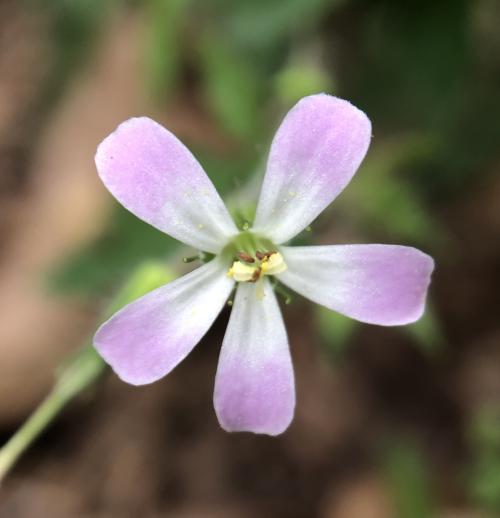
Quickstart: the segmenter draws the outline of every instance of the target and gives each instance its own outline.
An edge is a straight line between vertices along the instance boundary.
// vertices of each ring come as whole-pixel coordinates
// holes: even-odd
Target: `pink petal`
[[[264,298],[258,298],[257,293],[258,286],[250,283],[241,283],[238,288],[226,334],[223,341],[215,383],[214,404],[219,422],[226,431],[245,431],[275,435],[282,433],[289,425],[293,417],[295,401],[294,376],[286,332],[278,303],[271,287],[266,278],[264,282]]]
[[[271,147],[267,168],[254,223],[254,229],[264,234],[277,244],[286,242],[306,227],[320,214],[347,185],[358,168],[366,153],[371,139],[371,123],[364,113],[346,101],[326,94],[320,94],[303,98],[288,113],[277,132]]]
[[[399,325],[411,323],[419,319],[424,311],[426,295],[434,265],[433,259],[417,249],[403,246],[375,244],[371,245],[352,245],[297,247],[284,247],[280,249],[288,266],[288,270],[279,275],[279,280],[300,294],[321,305],[360,321],[382,325]]]
[[[95,159],[99,175],[106,186],[119,202],[138,217],[175,238],[195,248],[215,253],[224,246],[228,236],[236,234],[237,230],[220,197],[201,166],[186,147],[171,133],[154,121],[145,117],[128,119],[122,124],[100,144]]]
[[[226,267],[213,260],[207,264],[168,284],[153,291],[123,308],[100,327],[94,338],[94,344],[99,353],[123,381],[136,385],[152,383],[169,373],[177,364],[183,360],[208,330],[224,305],[233,287],[233,282],[225,274]]]

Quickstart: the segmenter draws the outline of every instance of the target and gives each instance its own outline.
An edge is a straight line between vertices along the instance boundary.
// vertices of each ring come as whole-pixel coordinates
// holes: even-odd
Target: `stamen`
[[[255,282],[259,280],[262,270],[263,269],[260,268],[256,269],[252,277],[252,282]]]
[[[238,252],[237,254],[238,258],[245,262],[250,263],[254,263],[255,261],[255,259],[251,256],[248,254],[244,252]]]
[[[267,259],[273,255],[279,253],[275,251],[263,252],[265,253],[258,251],[256,252],[256,256],[260,261]]]
[[[283,298],[285,304],[287,305],[291,304],[291,303],[293,299],[292,295],[279,283],[275,281],[273,285],[275,292]]]
[[[182,260],[185,263],[190,263],[195,261],[201,258],[199,254],[194,256],[188,257],[183,257]]]
[[[214,259],[215,258],[215,254],[207,252],[200,252],[199,257],[200,261],[204,263],[206,263]]]
[[[232,278],[237,282],[257,282],[264,275],[273,276],[281,273],[287,270],[287,266],[281,253],[274,251],[266,252],[256,251],[255,255],[259,260],[261,264],[257,264],[254,258],[245,252],[239,252],[235,255],[242,260],[234,261],[227,273],[228,277]]]
[[[255,266],[252,266],[239,261],[234,261],[232,267],[227,271],[227,276],[233,279],[238,282],[254,282],[255,276],[260,277],[260,269]]]
[[[287,266],[280,252],[267,252],[261,262],[262,272],[267,275],[276,275],[283,272],[287,270]]]

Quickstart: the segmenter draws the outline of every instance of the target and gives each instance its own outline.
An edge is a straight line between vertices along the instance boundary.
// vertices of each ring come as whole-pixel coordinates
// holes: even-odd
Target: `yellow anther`
[[[287,270],[287,266],[281,253],[277,252],[273,252],[262,259],[261,265],[262,273],[266,275],[275,275],[283,272]]]
[[[238,282],[244,282],[253,281],[257,280],[260,275],[260,271],[259,267],[252,265],[246,264],[240,261],[234,261],[232,267],[227,271],[227,276],[232,278]]]

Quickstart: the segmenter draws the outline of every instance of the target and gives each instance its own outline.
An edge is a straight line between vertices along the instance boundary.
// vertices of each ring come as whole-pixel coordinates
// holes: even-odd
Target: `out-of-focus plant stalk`
[[[51,423],[68,403],[84,390],[96,382],[106,369],[106,365],[90,343],[81,349],[77,355],[60,369],[53,387],[50,392],[25,422],[4,446],[0,450],[0,483],[23,453]],[[171,281],[175,276],[172,272],[164,263],[154,262],[146,262],[139,266],[119,293],[113,300],[105,312],[106,319],[120,308],[148,292]]]
[[[104,370],[105,365],[91,345],[87,345],[80,353],[61,373],[50,392],[26,421],[0,451],[0,483],[5,476],[28,447],[53,420],[70,400],[95,381]]]

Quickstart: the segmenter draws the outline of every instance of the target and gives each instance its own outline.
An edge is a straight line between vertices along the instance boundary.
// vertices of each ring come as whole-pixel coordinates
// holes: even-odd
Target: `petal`
[[[123,381],[136,385],[151,383],[168,374],[177,364],[183,360],[208,330],[226,302],[234,284],[225,274],[224,268],[216,259],[180,278],[151,292],[123,308],[100,327],[94,338],[94,345],[103,358]]]
[[[238,287],[230,319],[222,347],[216,376],[214,396],[214,405],[220,425],[227,431],[248,431],[273,435],[281,434],[289,425],[293,417],[295,401],[294,376],[286,332],[278,303],[269,282],[263,280],[264,298],[257,298],[258,285],[251,283],[241,283]]]
[[[278,279],[297,292],[317,303],[362,322],[383,325],[399,325],[411,323],[419,319],[423,313],[426,295],[434,265],[432,258],[415,248],[402,246],[375,244],[371,245],[353,245],[294,247],[282,247],[281,250],[289,269],[281,274]]]
[[[286,116],[275,136],[271,148],[264,180],[254,223],[254,230],[263,233],[277,244],[286,242],[306,227],[327,207],[349,182],[366,154],[371,139],[371,123],[365,114],[347,101],[323,94],[302,98]]]
[[[201,166],[191,153],[173,134],[151,119],[144,117],[128,119],[103,141],[98,148],[95,159],[98,172],[100,177],[108,189],[122,205],[138,217],[175,238],[195,248],[216,253],[224,246],[227,237],[236,234],[237,230],[218,193]]]

